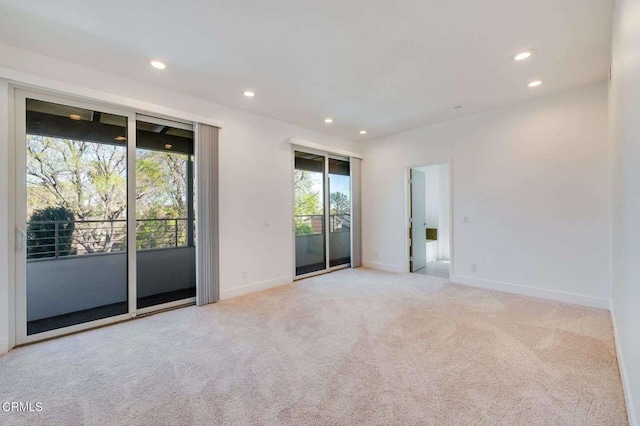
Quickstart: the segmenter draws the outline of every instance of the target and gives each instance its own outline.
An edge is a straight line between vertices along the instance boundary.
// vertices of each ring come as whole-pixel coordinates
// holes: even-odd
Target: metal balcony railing
[[[127,249],[127,220],[34,221],[27,222],[27,260],[54,259],[63,257],[93,254],[102,254],[122,252]],[[193,226],[189,227],[189,218],[164,218],[162,219],[137,219],[136,224],[136,250],[166,249],[193,246]],[[295,215],[296,236],[324,234],[324,215]],[[329,233],[350,232],[351,223],[349,214],[330,214],[329,219]]]
[[[127,249],[127,220],[122,220],[88,220],[66,221],[31,221],[27,223],[27,260],[45,259],[91,254],[100,254],[121,252]],[[189,218],[164,218],[162,219],[137,219],[136,224],[136,249],[141,250],[186,247],[193,245],[193,232],[189,232]]]
[[[325,215],[294,215],[295,222],[296,236],[323,234],[325,226],[324,221]],[[350,232],[351,226],[350,214],[331,214],[329,217],[329,232],[331,233]]]

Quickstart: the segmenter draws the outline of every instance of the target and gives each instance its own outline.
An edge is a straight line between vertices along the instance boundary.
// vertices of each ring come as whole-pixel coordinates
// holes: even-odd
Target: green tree
[[[137,179],[136,181],[137,209],[140,217],[149,218],[185,218],[187,214],[187,204],[188,200],[187,193],[187,164],[188,158],[186,154],[139,149],[136,164]]]
[[[350,214],[350,200],[347,194],[340,192],[335,192],[330,194],[330,208],[332,214]]]
[[[49,207],[44,209],[33,212],[29,219],[29,224],[27,228],[27,252],[29,258],[35,258],[56,257],[56,251],[59,257],[73,255],[77,253],[73,245],[73,235],[75,227],[75,218],[73,212],[63,207]]]
[[[314,191],[314,185],[318,184],[317,180],[322,178],[319,174],[301,170],[295,170],[295,181],[294,185],[295,193],[295,204],[294,208],[295,222],[295,229],[296,235],[309,235],[315,233],[310,222],[310,217],[316,215],[323,215],[322,206],[320,202],[321,197],[319,191]]]
[[[32,135],[27,135],[27,170],[28,214],[47,208],[62,208],[72,213],[75,220],[79,221],[74,231],[74,246],[86,253],[117,251],[126,245],[127,175],[127,159],[125,146]],[[187,217],[188,190],[187,169],[188,155],[179,153],[138,149],[136,181],[137,217],[151,219],[174,219]],[[160,221],[138,222],[138,245],[152,248],[186,244],[186,219],[177,223],[179,230],[178,242],[175,236],[176,221]]]
[[[126,211],[126,150],[124,146],[31,135],[27,135],[27,170],[28,214],[32,215],[35,211],[47,208],[62,208],[72,213],[77,221],[97,220],[105,222],[85,223],[75,229],[74,237],[75,243],[88,253],[112,251],[116,247],[122,246],[125,242],[126,233],[124,224],[113,221],[124,220]]]
[[[139,150],[137,160],[137,208],[139,221],[137,225],[137,249],[143,249],[182,246],[187,244],[188,208],[188,181],[187,165],[190,160],[186,154],[170,152],[147,150]]]

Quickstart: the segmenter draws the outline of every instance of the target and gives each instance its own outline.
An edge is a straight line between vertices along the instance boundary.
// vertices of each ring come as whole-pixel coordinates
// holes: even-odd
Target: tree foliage
[[[137,177],[137,208],[139,221],[137,227],[137,249],[146,249],[159,247],[182,246],[187,244],[187,217],[188,189],[187,156],[183,154],[148,150],[139,150],[136,167]],[[176,219],[174,220],[155,220],[157,219]]]
[[[37,210],[33,212],[29,219],[29,224],[27,228],[27,251],[30,258],[41,258],[50,257],[75,255],[76,251],[72,244],[75,225],[74,213],[63,207],[48,207],[41,210]]]
[[[318,177],[313,175],[311,172],[300,170],[295,170],[295,206],[294,210],[296,216],[309,215],[315,215],[322,214],[322,207],[320,202],[321,198],[320,192],[314,189],[314,184],[317,184]]]
[[[317,179],[322,178],[317,174],[302,170],[295,170],[295,204],[294,208],[295,222],[295,229],[296,235],[309,235],[315,233],[310,222],[312,216],[317,215],[323,215],[322,211],[321,196],[320,192],[314,189],[314,185],[318,185]]]
[[[350,200],[348,195],[342,192],[334,192],[330,194],[330,204],[331,214],[350,214]]]
[[[320,217],[321,221],[324,214],[323,210],[321,190],[316,189],[322,187],[322,174],[301,170],[295,170],[295,204],[294,208],[295,218],[295,227],[296,235],[309,235],[315,233],[312,225],[313,217]],[[350,215],[350,199],[348,195],[343,192],[337,191],[330,194],[329,198],[330,210],[330,215]]]
[[[74,232],[75,244],[85,253],[107,252],[123,248],[126,244],[127,186],[127,155],[125,146],[32,135],[27,135],[27,173],[28,215],[47,208],[64,209],[73,215],[73,220],[80,221]],[[184,154],[139,149],[136,161],[136,201],[137,217],[149,219],[187,218],[187,175],[186,171],[188,156]],[[168,235],[166,222],[140,221],[138,225],[139,246],[143,244],[159,247],[167,243],[167,235],[174,236],[170,244],[185,243],[186,224],[181,223],[180,242],[174,235],[173,228]]]

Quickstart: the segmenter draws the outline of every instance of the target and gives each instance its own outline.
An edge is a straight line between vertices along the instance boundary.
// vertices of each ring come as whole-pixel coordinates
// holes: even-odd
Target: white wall
[[[292,281],[293,251],[292,161],[288,138],[297,138],[344,150],[359,151],[361,144],[344,140],[257,115],[171,92],[12,47],[0,45],[0,77],[18,75],[45,77],[73,91],[79,88],[90,88],[99,97],[116,95],[141,101],[141,105],[148,104],[151,110],[161,106],[224,121],[224,127],[220,134],[220,258],[221,293],[224,298]],[[8,335],[8,315],[10,303],[7,257],[8,241],[5,228],[0,228],[1,245],[0,252],[0,353],[6,350]],[[8,139],[0,133],[0,225],[7,224],[6,202],[9,185],[6,171]],[[4,103],[0,101],[0,132],[5,129],[7,112]],[[6,96],[6,85],[0,85],[1,99]],[[242,279],[242,271],[246,271],[246,279]]]
[[[8,84],[0,79],[0,354],[6,351],[9,347],[11,335],[10,330],[10,319],[13,315],[13,294],[10,289],[9,283],[13,281],[12,268],[8,267],[10,251],[13,247],[13,232],[10,223],[12,219],[12,210],[7,202],[11,183],[10,175],[11,153],[9,146],[9,111]]]
[[[401,272],[406,271],[404,168],[425,164],[442,163],[452,160],[453,184],[453,252],[454,272],[453,281],[608,308],[610,291],[609,262],[609,195],[607,109],[607,85],[601,83],[430,126],[364,143],[363,182],[363,245],[365,265]],[[471,272],[471,264],[477,264],[477,272]],[[469,223],[463,223],[463,216],[469,217]]]
[[[640,413],[640,282],[638,270],[640,263],[640,3],[636,0],[618,0],[615,7],[613,24],[612,75],[610,89],[610,103],[612,179],[612,307],[619,359],[631,425],[637,424]]]

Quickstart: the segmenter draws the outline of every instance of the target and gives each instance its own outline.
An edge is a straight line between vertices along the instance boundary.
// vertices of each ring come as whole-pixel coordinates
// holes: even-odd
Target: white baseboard
[[[396,265],[387,264],[369,261],[364,260],[362,264],[364,267],[388,272],[400,273],[404,273],[406,272],[404,268]]]
[[[293,283],[293,276],[285,276],[281,277],[265,281],[254,283],[236,287],[229,289],[221,290],[221,300],[227,299],[271,288],[276,287],[283,285]]]
[[[505,292],[528,296],[559,301],[584,306],[600,308],[610,310],[610,300],[606,299],[566,292],[510,283],[489,280],[459,275],[453,275],[450,281],[456,283],[476,287]]]
[[[620,345],[615,312],[613,301],[611,301],[610,310],[611,314],[613,331],[617,357],[620,372],[627,410],[629,423],[630,426],[638,426],[630,385],[623,353]]]

